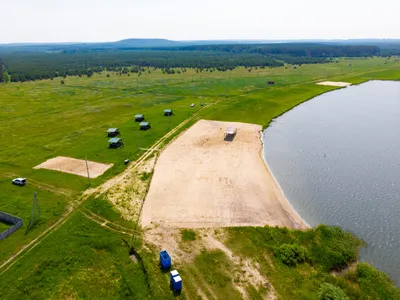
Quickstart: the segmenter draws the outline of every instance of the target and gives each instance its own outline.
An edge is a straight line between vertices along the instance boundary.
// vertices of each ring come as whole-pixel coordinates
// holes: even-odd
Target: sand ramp
[[[57,157],[47,160],[41,164],[34,167],[34,169],[46,169],[58,171],[78,175],[84,177],[88,177],[86,164],[85,160],[83,160],[61,156],[57,156]],[[107,170],[113,166],[113,164],[107,164],[99,163],[91,161],[88,161],[88,166],[90,178],[96,178],[100,176]]]
[[[278,186],[259,155],[262,148],[260,137],[261,126],[252,124],[220,122],[200,120],[172,143],[162,152],[158,160],[150,188],[142,211],[142,225],[147,226],[153,223],[161,223],[165,226],[178,227],[203,227],[226,226],[273,225],[292,227],[303,227],[302,221],[293,210],[282,194]],[[237,128],[237,134],[232,141],[224,141],[225,130],[229,127]]]

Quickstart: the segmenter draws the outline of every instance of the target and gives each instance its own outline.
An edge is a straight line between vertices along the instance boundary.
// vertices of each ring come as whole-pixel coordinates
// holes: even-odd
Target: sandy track
[[[261,126],[252,124],[219,122],[201,120],[185,132],[164,150],[159,158],[148,194],[143,209],[141,221],[144,228],[152,223],[157,223],[177,228],[190,227],[239,226],[259,226],[266,225],[305,228],[305,224],[292,208],[282,193],[279,187],[260,156],[262,146],[260,136]],[[233,142],[223,141],[224,130],[231,125],[238,127],[238,133]]]
[[[325,81],[323,82],[319,82],[316,84],[320,85],[331,86],[344,87],[352,85],[350,84],[352,83],[344,82],[337,82],[329,81]]]
[[[68,173],[78,175],[84,177],[88,176],[86,164],[85,160],[76,159],[67,157],[57,156],[57,157],[47,160],[39,165],[35,166],[34,169],[48,169]],[[91,178],[96,178],[100,176],[107,170],[113,166],[113,164],[107,164],[99,163],[91,161],[87,161],[88,168],[89,170],[89,174]]]

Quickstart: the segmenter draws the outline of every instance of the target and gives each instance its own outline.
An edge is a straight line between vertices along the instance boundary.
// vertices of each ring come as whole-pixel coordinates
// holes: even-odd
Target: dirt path
[[[99,216],[91,212],[90,211],[86,212],[82,210],[79,210],[84,216],[103,227],[109,230],[120,233],[126,235],[131,235],[136,232],[132,230],[121,226],[108,220],[104,219],[103,218],[99,220]],[[110,227],[108,224],[112,224],[113,226],[121,228],[125,230],[126,231],[124,231]]]

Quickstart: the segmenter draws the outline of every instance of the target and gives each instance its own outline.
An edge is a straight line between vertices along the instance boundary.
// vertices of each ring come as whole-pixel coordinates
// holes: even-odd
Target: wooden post
[[[90,186],[91,185],[90,178],[89,170],[88,165],[86,154],[85,155],[85,160],[87,172],[88,178],[88,185]]]

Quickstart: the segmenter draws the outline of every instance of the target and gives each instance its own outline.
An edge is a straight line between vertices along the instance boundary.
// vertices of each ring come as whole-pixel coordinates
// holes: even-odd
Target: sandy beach
[[[252,124],[200,120],[164,149],[158,160],[150,188],[143,209],[141,220],[144,227],[154,224],[179,228],[190,228],[228,226],[261,226],[265,225],[295,228],[307,228],[306,223],[299,217],[285,197],[261,156],[262,144],[260,136],[261,126]],[[229,127],[237,127],[237,134],[232,141],[224,141],[224,132]]]
[[[340,87],[346,87],[351,85],[351,83],[345,82],[326,81],[322,82],[317,83],[317,85],[333,86]]]

